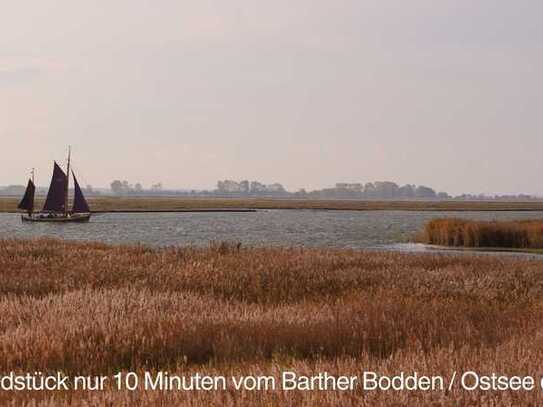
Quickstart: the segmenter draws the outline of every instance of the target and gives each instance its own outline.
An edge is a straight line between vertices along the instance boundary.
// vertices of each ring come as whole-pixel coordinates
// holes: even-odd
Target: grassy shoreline
[[[539,251],[543,250],[543,220],[493,221],[480,221],[452,218],[442,218],[429,221],[418,237],[418,241],[428,244],[458,248],[491,248],[497,250],[532,250]]]
[[[303,209],[326,210],[348,210],[359,211],[382,210],[429,211],[543,211],[543,200],[522,202],[514,201],[509,202],[505,201],[474,202],[470,201],[373,201],[351,200],[303,200],[293,199],[249,198],[245,199],[231,198],[189,198],[167,197],[94,197],[89,199],[90,206],[94,212],[153,211],[172,211],[195,210],[224,209]],[[15,197],[2,197],[0,201],[0,213],[15,212],[19,199]],[[39,198],[36,204],[36,208],[41,206],[43,199]]]
[[[543,261],[495,256],[452,256],[330,249],[274,248],[246,248],[222,243],[206,248],[150,248],[142,246],[117,246],[45,239],[37,240],[0,240],[0,330],[0,371],[62,371],[69,374],[109,374],[116,371],[166,370],[186,375],[191,372],[231,375],[276,374],[288,368],[304,375],[325,371],[338,374],[357,374],[364,368],[391,374],[401,371],[443,375],[462,368],[485,372],[540,374],[543,303]],[[56,405],[109,404],[117,405],[196,404],[216,405],[233,404],[359,405],[364,402],[374,405],[448,403],[452,405],[508,402],[509,392],[468,392],[456,389],[449,393],[417,392],[246,392],[126,392],[109,389],[103,392],[70,393],[0,392],[0,403]],[[516,393],[515,403],[537,403],[538,392]]]

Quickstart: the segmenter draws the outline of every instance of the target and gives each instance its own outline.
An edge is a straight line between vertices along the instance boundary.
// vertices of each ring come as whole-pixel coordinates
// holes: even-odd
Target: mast
[[[31,174],[31,178],[34,185],[35,183],[35,168],[32,168]]]
[[[70,168],[71,150],[71,146],[69,146],[68,155],[67,166],[67,170],[66,174],[67,174],[66,180],[65,195],[65,203],[64,207],[65,211],[64,211],[66,216],[68,213],[69,190],[69,180]]]

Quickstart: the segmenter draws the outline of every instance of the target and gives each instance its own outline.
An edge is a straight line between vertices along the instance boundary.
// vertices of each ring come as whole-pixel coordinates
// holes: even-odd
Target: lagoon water
[[[404,245],[428,220],[441,217],[457,217],[480,220],[543,219],[543,212],[434,212],[400,211],[332,211],[310,210],[262,210],[252,213],[165,213],[95,214],[88,224],[58,224],[22,223],[18,214],[0,214],[0,238],[22,238],[53,237],[67,239],[105,242],[114,244],[135,243],[157,246],[182,245],[208,245],[210,241],[238,241],[246,245],[276,245],[287,246],[367,248],[385,248],[403,250],[421,250],[420,246]]]

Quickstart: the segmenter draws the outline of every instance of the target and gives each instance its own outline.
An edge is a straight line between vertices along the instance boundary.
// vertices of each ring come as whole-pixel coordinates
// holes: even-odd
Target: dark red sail
[[[29,212],[30,213],[34,210],[34,206],[35,186],[31,179],[30,181],[29,179],[26,189],[25,193],[21,201],[18,206],[19,209],[25,210]]]
[[[53,175],[46,200],[43,210],[45,212],[50,212],[65,213],[65,201],[66,195],[67,177],[63,170],[59,166],[55,161]]]
[[[74,173],[72,173],[74,180],[74,197],[73,208],[72,213],[90,213],[90,209],[86,200],[79,185]]]

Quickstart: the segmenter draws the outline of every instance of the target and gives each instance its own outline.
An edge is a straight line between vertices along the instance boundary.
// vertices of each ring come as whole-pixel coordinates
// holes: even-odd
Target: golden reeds
[[[427,223],[421,238],[423,242],[430,244],[461,247],[508,248],[531,249],[539,249],[543,248],[543,220],[507,221],[475,221],[451,218],[452,219],[436,219]]]
[[[538,374],[540,367],[543,307],[543,262],[517,258],[405,254],[346,250],[287,248],[249,248],[220,243],[206,248],[175,248],[153,249],[142,246],[110,246],[98,243],[75,243],[47,240],[0,240],[0,372],[37,370],[72,374],[112,374],[119,370],[189,372],[229,375],[268,374],[278,375],[283,368],[309,374],[325,371],[354,375],[367,368],[384,373],[417,370],[430,374],[448,374],[457,369]],[[495,404],[535,402],[538,393],[470,392],[455,390],[450,394],[430,393],[268,392],[222,391],[206,393],[182,392],[127,392],[110,389],[103,392],[33,393],[0,393],[0,403],[51,405],[108,405],[228,404],[355,405],[363,401],[379,405],[444,403],[461,404],[492,400]]]

